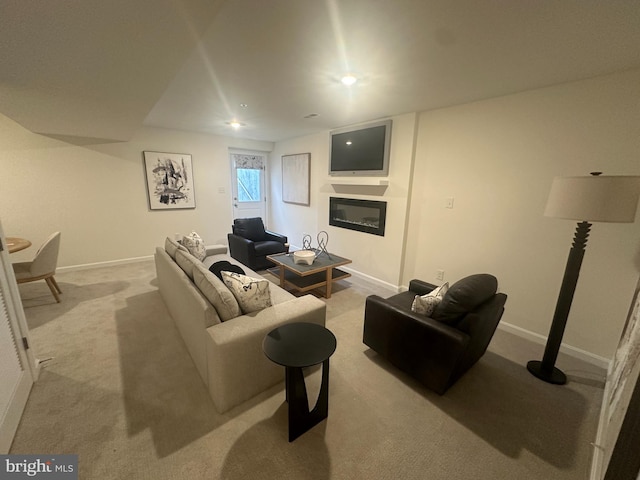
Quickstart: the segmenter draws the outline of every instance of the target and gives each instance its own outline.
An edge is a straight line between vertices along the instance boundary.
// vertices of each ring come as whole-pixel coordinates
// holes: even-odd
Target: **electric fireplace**
[[[330,197],[329,225],[376,235],[384,236],[385,230],[386,210],[387,202],[344,198]]]

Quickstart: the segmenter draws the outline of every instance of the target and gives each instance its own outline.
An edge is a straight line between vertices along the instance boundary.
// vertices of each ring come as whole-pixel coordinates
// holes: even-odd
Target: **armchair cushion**
[[[245,238],[255,242],[265,240],[265,228],[262,219],[258,216],[253,218],[242,218],[234,220],[233,231],[234,234]]]
[[[255,252],[256,256],[263,256],[275,254],[284,252],[283,244],[279,242],[273,241],[263,241],[259,242],[255,242]]]
[[[436,307],[432,314],[432,318],[449,325],[455,325],[467,314],[496,294],[497,288],[497,280],[493,275],[487,274],[476,274],[464,278],[455,283],[450,287],[440,303]]]

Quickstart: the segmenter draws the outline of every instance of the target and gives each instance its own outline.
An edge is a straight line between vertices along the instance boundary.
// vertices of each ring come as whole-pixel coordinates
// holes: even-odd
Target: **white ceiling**
[[[2,0],[0,12],[0,111],[35,132],[57,135],[126,139],[141,125],[205,132],[274,141],[402,113],[432,109],[640,67],[640,2],[636,0],[334,0],[78,0],[61,3],[38,0]],[[346,72],[354,72],[361,80],[352,87],[344,87],[338,80]],[[226,123],[235,118],[246,125],[236,132]]]

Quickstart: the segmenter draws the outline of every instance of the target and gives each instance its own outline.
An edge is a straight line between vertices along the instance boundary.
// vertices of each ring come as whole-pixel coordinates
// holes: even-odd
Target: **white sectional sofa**
[[[218,412],[223,413],[276,384],[284,379],[284,368],[273,363],[264,356],[262,342],[266,334],[278,326],[293,322],[307,322],[325,325],[326,304],[312,295],[296,297],[274,284],[269,284],[272,306],[247,314],[242,314],[233,303],[233,295],[226,287],[208,268],[216,262],[224,260],[241,267],[247,276],[258,278],[262,276],[226,255],[227,247],[223,245],[207,247],[205,260],[199,261],[184,246],[167,237],[164,248],[156,247],[155,262],[160,293],[185,343],[199,374],[208,388],[209,393]]]

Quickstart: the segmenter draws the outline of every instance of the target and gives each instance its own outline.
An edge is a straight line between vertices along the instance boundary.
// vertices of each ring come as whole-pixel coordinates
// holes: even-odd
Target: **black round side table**
[[[273,330],[266,335],[263,341],[263,351],[270,360],[285,367],[285,379],[286,399],[288,403],[289,441],[291,442],[326,418],[328,414],[329,364],[329,357],[334,353],[337,343],[333,333],[321,325],[299,322],[284,325]],[[322,363],[322,379],[318,399],[314,408],[309,412],[307,394],[303,372],[303,368],[315,365]]]

